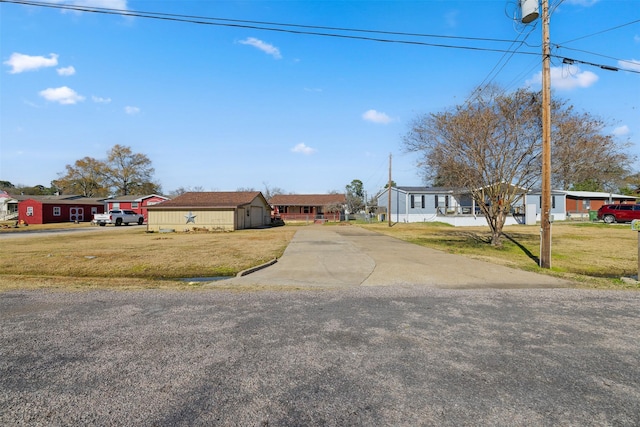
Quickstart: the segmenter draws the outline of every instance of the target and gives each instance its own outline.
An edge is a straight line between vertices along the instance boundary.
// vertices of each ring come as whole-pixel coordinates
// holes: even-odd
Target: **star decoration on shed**
[[[183,216],[186,218],[186,224],[190,223],[194,223],[195,225],[195,219],[197,215],[193,215],[191,211],[188,211],[190,212],[186,215]]]

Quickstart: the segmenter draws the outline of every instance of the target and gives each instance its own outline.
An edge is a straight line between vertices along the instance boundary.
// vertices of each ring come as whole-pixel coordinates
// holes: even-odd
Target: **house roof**
[[[393,187],[400,191],[407,192],[411,192],[416,193],[414,192],[431,193],[451,193],[459,191],[465,191],[460,189],[451,187],[437,187],[415,186],[400,186],[396,187]]]
[[[235,208],[252,203],[256,197],[260,197],[266,204],[266,200],[260,191],[253,191],[251,192],[188,192],[171,199],[149,207],[147,208],[151,210],[171,208],[169,209],[198,208]]]
[[[13,198],[19,201],[30,199],[40,201],[53,201],[68,200],[85,199],[85,197],[78,195],[14,195]],[[99,200],[105,200],[103,198]]]
[[[601,198],[606,199],[611,198],[620,199],[635,200],[639,197],[626,195],[604,192],[582,191],[563,191],[567,196],[579,198],[583,198],[596,199]]]
[[[20,201],[33,200],[40,203],[48,205],[71,205],[75,206],[82,205],[104,205],[104,199],[100,198],[85,198],[83,197],[75,199],[48,198],[47,198],[26,197],[28,198],[17,199]]]
[[[346,194],[305,194],[307,195],[292,194],[274,195],[269,201],[270,205],[285,206],[325,206],[333,204],[346,204]]]
[[[129,195],[121,196],[110,198],[105,201],[110,202],[140,202],[146,199],[156,197],[168,200],[168,197],[163,196],[154,194],[148,195]]]

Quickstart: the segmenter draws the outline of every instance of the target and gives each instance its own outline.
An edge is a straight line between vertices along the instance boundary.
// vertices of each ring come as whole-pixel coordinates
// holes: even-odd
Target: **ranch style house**
[[[344,213],[346,205],[346,194],[306,194],[302,195],[294,194],[283,194],[274,196],[268,201],[272,207],[274,216],[286,221],[339,221],[344,218]]]
[[[380,212],[389,212],[391,221],[398,222],[442,222],[457,226],[487,226],[486,220],[468,191],[443,187],[411,187],[400,186],[391,188],[391,207],[388,209],[389,189],[384,189],[377,197],[378,208]],[[602,192],[570,191],[551,190],[552,208],[550,213],[554,221],[588,218],[590,214],[604,204],[615,203],[635,203],[638,197]],[[541,192],[537,190],[527,191],[523,189],[521,195],[511,208],[511,212],[504,225],[525,224],[534,224],[540,220],[541,200]]]

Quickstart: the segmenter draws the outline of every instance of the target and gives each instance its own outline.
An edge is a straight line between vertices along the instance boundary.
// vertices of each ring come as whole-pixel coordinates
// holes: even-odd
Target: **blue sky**
[[[49,185],[67,165],[86,156],[102,159],[116,143],[148,156],[165,193],[180,187],[222,191],[244,188],[264,189],[265,184],[299,194],[342,190],[354,179],[361,179],[371,195],[387,182],[389,155],[393,156],[393,179],[400,185],[422,185],[415,155],[403,153],[401,141],[411,121],[419,114],[442,111],[467,99],[473,89],[490,81],[512,91],[521,87],[540,88],[541,52],[540,21],[525,26],[517,21],[517,1],[363,1],[262,1],[44,0],[50,3],[193,16],[198,22],[208,18],[421,34],[439,37],[354,32],[300,27],[276,27],[284,29],[413,42],[396,43],[265,30],[227,25],[261,26],[233,21],[214,21],[225,25],[209,25],[136,17],[82,12],[0,2],[0,179],[23,185]],[[550,30],[553,48],[552,77],[553,95],[567,100],[577,108],[612,123],[605,131],[633,143],[632,154],[640,155],[640,10],[637,0],[553,0]],[[573,66],[561,64],[564,57],[578,60]],[[606,71],[598,65],[618,67],[621,71]]]

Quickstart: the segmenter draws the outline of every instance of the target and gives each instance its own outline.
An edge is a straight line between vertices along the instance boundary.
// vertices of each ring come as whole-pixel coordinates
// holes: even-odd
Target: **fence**
[[[282,213],[278,215],[283,221],[288,222],[307,222],[305,223],[314,222],[339,222],[344,220],[344,216],[339,213],[321,214],[316,214]]]

